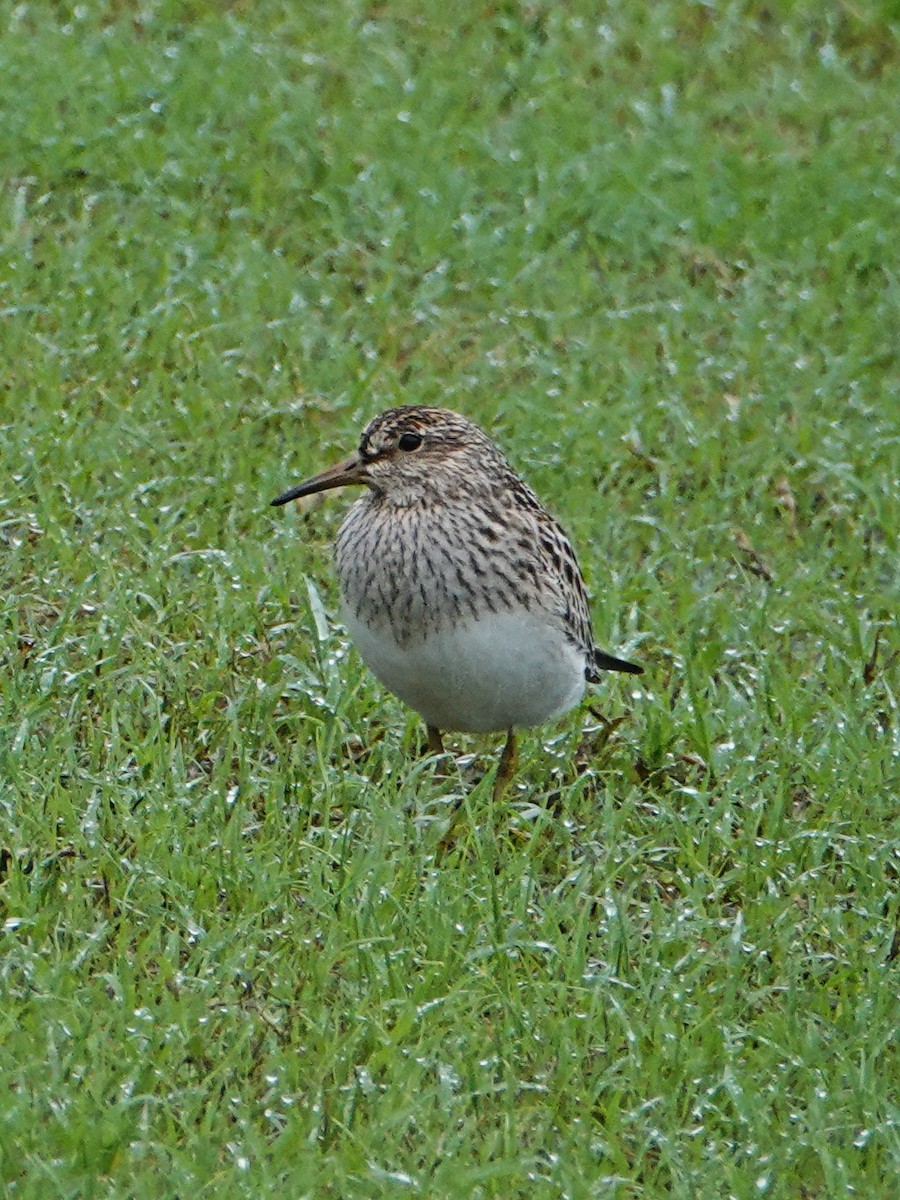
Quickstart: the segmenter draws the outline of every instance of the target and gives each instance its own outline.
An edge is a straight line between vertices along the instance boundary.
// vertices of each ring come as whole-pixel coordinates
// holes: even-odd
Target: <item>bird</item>
[[[333,546],[344,623],[363,660],[383,685],[424,718],[430,752],[444,754],[442,732],[507,733],[494,781],[493,797],[499,798],[517,771],[517,730],[548,723],[580,703],[588,683],[599,682],[602,670],[638,675],[644,668],[596,647],[584,579],[569,537],[487,434],[469,418],[446,408],[404,404],[379,413],[363,430],[356,452],[271,500],[274,506],[328,490],[356,484],[366,489],[346,513]]]

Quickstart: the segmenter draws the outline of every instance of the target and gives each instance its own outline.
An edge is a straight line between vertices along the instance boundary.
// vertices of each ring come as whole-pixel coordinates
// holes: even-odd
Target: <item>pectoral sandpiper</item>
[[[508,733],[493,788],[498,796],[516,770],[516,729],[546,723],[575,706],[602,669],[639,674],[643,668],[599,650],[594,644],[585,584],[567,535],[484,432],[466,417],[442,408],[404,406],[385,411],[369,422],[353,455],[276,497],[274,505],[329,489],[355,484],[367,489],[348,511],[337,535],[335,553],[345,624],[364,661],[385,686],[425,718],[430,750],[443,753],[441,730]]]

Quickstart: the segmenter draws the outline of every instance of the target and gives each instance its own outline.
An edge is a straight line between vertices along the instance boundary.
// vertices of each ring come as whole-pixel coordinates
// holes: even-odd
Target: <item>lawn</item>
[[[607,3],[142,0],[0,4],[0,607],[0,1196],[41,1200],[127,1197],[700,1200],[889,1200],[900,1179],[898,684],[898,7],[889,1]],[[523,736],[521,772],[502,805],[490,798],[499,738],[449,737],[460,770],[442,778],[423,750],[420,722],[367,674],[340,627],[330,546],[349,496],[276,511],[270,498],[353,448],[362,425],[385,406],[444,403],[482,422],[572,535],[588,581],[598,641],[647,667],[641,679],[610,678],[562,722]]]

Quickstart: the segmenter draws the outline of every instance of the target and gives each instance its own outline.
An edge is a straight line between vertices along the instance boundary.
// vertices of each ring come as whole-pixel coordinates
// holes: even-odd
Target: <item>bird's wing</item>
[[[544,610],[556,613],[572,641],[590,660],[593,650],[593,634],[588,600],[580,568],[573,548],[564,530],[543,506],[531,489],[515,476],[511,483],[514,496],[510,508],[517,512],[519,529],[514,536],[520,547],[517,557],[520,569],[531,577],[531,584]]]
[[[592,682],[599,681],[601,669],[636,674],[644,673],[642,667],[604,652],[595,646],[588,596],[574,549],[565,531],[540,502],[530,488],[517,479],[517,500],[527,514],[543,569],[535,574],[535,583],[542,592],[544,606],[558,613],[562,623],[574,644],[586,654],[586,678]]]

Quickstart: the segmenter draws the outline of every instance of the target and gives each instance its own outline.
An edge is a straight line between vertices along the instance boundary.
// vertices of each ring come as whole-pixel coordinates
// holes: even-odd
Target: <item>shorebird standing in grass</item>
[[[498,798],[517,768],[516,730],[551,721],[580,702],[587,682],[598,682],[602,670],[640,674],[643,668],[595,647],[585,586],[574,551],[565,533],[483,430],[461,415],[442,408],[403,406],[385,411],[369,422],[353,455],[276,497],[274,505],[344,485],[363,485],[367,491],[351,506],[336,537],[335,552],[345,624],[364,661],[384,685],[425,718],[429,749],[443,754],[441,731],[507,732],[495,780],[494,793]]]

